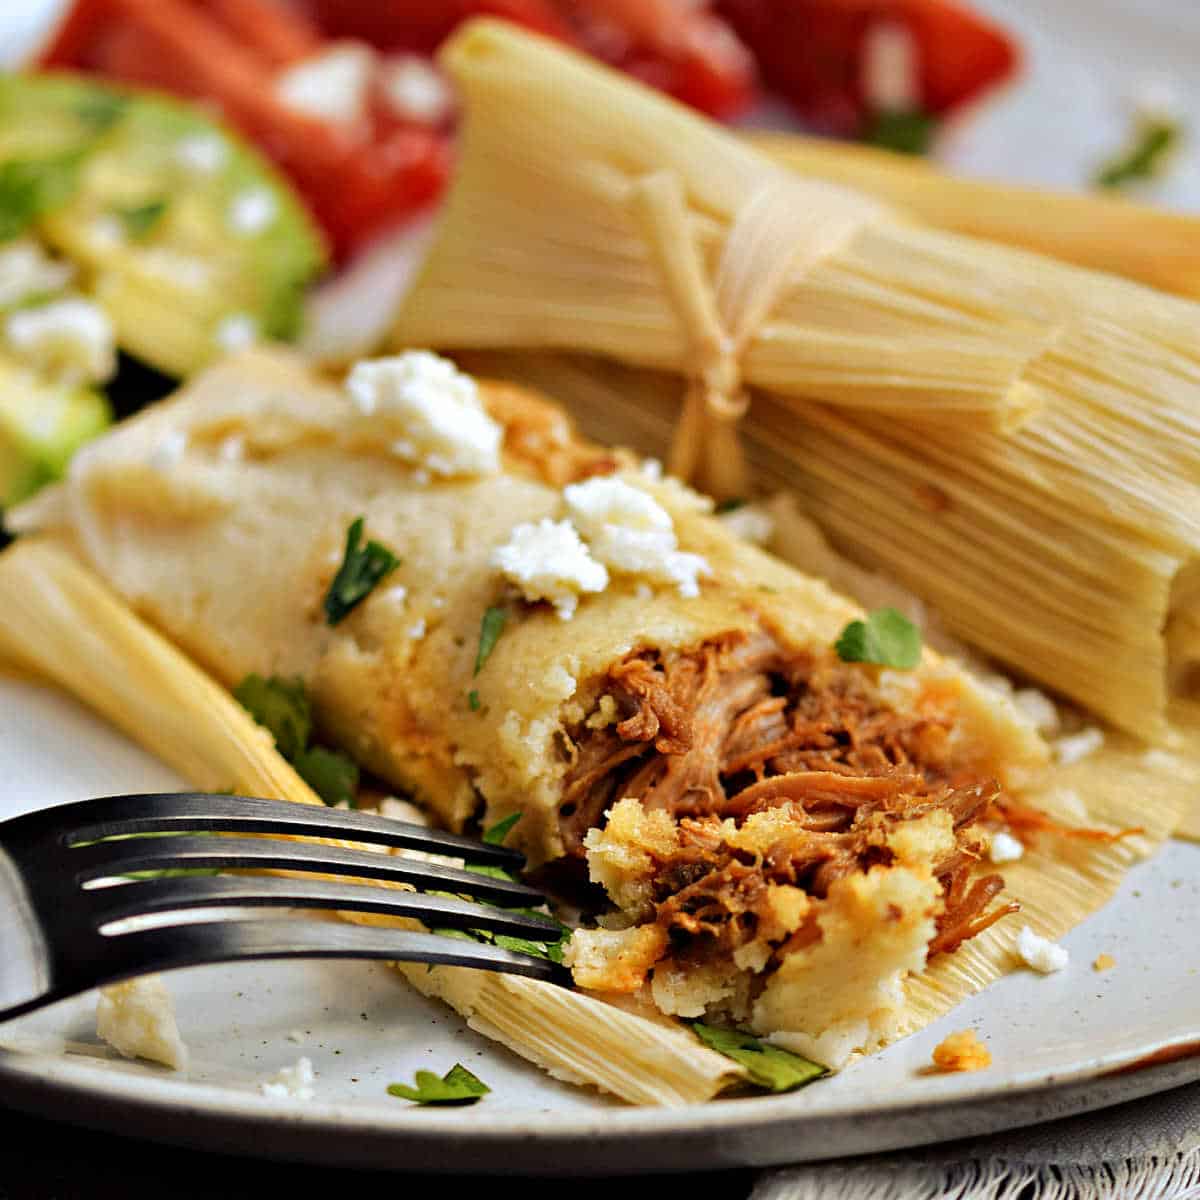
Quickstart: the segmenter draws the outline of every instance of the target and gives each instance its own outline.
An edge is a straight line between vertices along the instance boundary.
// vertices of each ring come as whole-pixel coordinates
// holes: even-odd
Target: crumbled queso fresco
[[[397,456],[435,475],[447,477],[494,474],[499,470],[503,429],[485,412],[475,381],[444,358],[422,350],[357,363],[347,376],[346,387],[360,414],[396,430],[392,450]]]
[[[1018,935],[1016,946],[1017,953],[1024,963],[1039,973],[1050,974],[1064,969],[1069,964],[1069,952],[1063,947],[1037,934],[1028,926],[1024,926]]]
[[[574,526],[568,521],[555,521],[547,517],[536,523],[523,523],[514,528],[508,542],[493,552],[492,562],[509,581],[517,586],[528,602],[548,601],[553,605],[561,619],[568,620],[575,614],[581,594],[602,592],[610,581],[606,568],[591,556]]]
[[[93,382],[106,380],[114,372],[116,363],[114,333],[111,321],[99,306],[83,298],[67,297],[38,306],[16,310],[7,319],[4,332],[9,348],[23,360],[56,377],[69,382]]]
[[[990,843],[988,853],[991,862],[998,865],[1013,862],[1022,858],[1024,854],[1024,846],[1019,840],[1010,834],[1001,830],[994,834]]]
[[[712,574],[709,565],[702,556],[679,551],[671,516],[653,497],[619,478],[608,476],[595,478],[566,487],[563,494],[569,517],[586,541],[593,556],[613,571],[638,576],[651,582],[677,586],[684,598],[699,595],[699,578]]]
[[[177,1026],[172,996],[159,976],[146,975],[101,989],[96,1008],[96,1026],[98,1036],[125,1057],[146,1059],[179,1070],[187,1066],[188,1053]]]
[[[562,492],[569,519],[555,521],[549,518],[515,527],[508,541],[493,552],[492,562],[529,602],[549,600],[563,620],[573,617],[581,595],[602,592],[608,585],[610,572],[639,577],[644,581],[675,586],[685,598],[699,595],[699,578],[712,573],[704,557],[679,550],[671,516],[652,496],[611,475],[568,486]]]
[[[269,1080],[260,1082],[259,1090],[262,1095],[274,1098],[307,1101],[313,1099],[315,1094],[314,1084],[315,1076],[311,1060],[301,1056],[293,1066],[283,1068]]]
[[[333,45],[328,49],[304,59],[280,73],[276,78],[274,88],[276,96],[290,109],[320,119],[342,124],[353,124],[366,118],[370,86],[375,69],[375,56],[371,48],[363,43],[345,41]]]

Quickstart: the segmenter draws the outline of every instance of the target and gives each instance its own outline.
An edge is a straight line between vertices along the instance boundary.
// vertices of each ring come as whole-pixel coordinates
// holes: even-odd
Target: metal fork
[[[543,894],[508,877],[525,859],[511,849],[367,813],[312,808],[288,802],[203,793],[160,793],[107,797],[62,805],[0,822],[0,1021],[88,989],[136,975],[200,964],[252,959],[321,958],[385,959],[476,967],[565,983],[566,971],[551,961],[482,942],[421,931],[342,924],[309,916],[249,918],[238,909],[266,907],[343,910],[415,918],[430,928],[477,930],[539,942],[557,942],[562,928],[550,918],[493,907],[526,908],[543,904]],[[392,889],[361,883],[259,876],[129,878],[132,873],[182,869],[274,869],[397,882],[452,895]],[[278,835],[336,839],[451,856],[500,870],[485,874],[423,859],[266,837],[204,836],[208,833]],[[186,909],[231,909],[219,918],[186,921]],[[154,916],[154,928],[137,928],[134,919]]]

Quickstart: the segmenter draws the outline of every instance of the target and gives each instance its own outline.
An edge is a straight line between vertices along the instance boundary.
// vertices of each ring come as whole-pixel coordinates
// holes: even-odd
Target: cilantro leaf
[[[388,1094],[424,1105],[465,1105],[475,1103],[491,1089],[461,1064],[455,1064],[445,1076],[439,1078],[434,1072],[426,1070],[416,1071],[415,1086],[392,1084],[387,1088]]]
[[[348,528],[343,561],[329,586],[323,603],[328,625],[336,625],[360,603],[382,579],[399,565],[399,559],[383,545],[373,540],[361,547],[365,519],[359,516]]]
[[[309,744],[313,729],[311,709],[303,680],[297,677],[290,680],[277,676],[267,678],[251,673],[234,688],[233,695],[258,723],[270,731],[281,754],[327,805],[333,806],[343,801],[354,807],[360,772],[357,764],[344,753]]]
[[[503,845],[508,834],[521,818],[523,813],[517,812],[499,821],[484,832],[482,838],[484,843],[492,845]]]
[[[117,210],[117,214],[130,237],[136,240],[146,237],[164,216],[168,206],[167,199],[156,199],[140,205]]]
[[[507,612],[503,607],[491,606],[485,612],[481,622],[477,653],[473,674],[478,675],[493,651],[497,642],[503,631],[507,621]]]
[[[719,501],[714,508],[714,513],[719,515],[735,511],[746,506],[748,502],[744,497],[732,497]]]
[[[343,753],[317,746],[303,750],[291,761],[297,772],[321,798],[327,805],[333,806],[345,801],[352,809],[355,805],[360,773],[359,768],[353,760]]]
[[[702,1043],[743,1066],[754,1084],[776,1093],[792,1091],[814,1081],[827,1073],[826,1068],[796,1054],[762,1042],[750,1035],[734,1030],[717,1028],[693,1021],[691,1028]]]
[[[921,631],[897,610],[889,607],[872,612],[865,620],[850,621],[833,647],[842,661],[871,663],[901,669],[912,669],[919,663],[921,654]]]
[[[1136,181],[1152,179],[1161,171],[1169,154],[1181,140],[1182,130],[1176,122],[1162,118],[1143,120],[1132,143],[1097,172],[1093,183],[1099,188],[1116,189]]]
[[[281,754],[290,762],[303,752],[308,743],[312,730],[311,710],[304,683],[300,678],[286,679],[276,675],[265,679],[257,674],[250,674],[234,688],[233,695],[258,723],[270,731]]]
[[[481,704],[478,692],[472,689],[468,694],[468,706],[471,712],[475,712],[479,711]]]
[[[8,241],[20,234],[41,215],[67,202],[75,190],[80,166],[84,156],[80,151],[38,159],[12,159],[0,164],[0,242]]]
[[[932,114],[919,109],[886,109],[875,113],[865,135],[865,141],[869,144],[904,154],[919,156],[928,154],[938,127],[938,119]]]
[[[107,131],[124,113],[129,103],[129,98],[119,93],[106,91],[99,88],[92,88],[77,101],[73,108],[74,114],[97,134]]]

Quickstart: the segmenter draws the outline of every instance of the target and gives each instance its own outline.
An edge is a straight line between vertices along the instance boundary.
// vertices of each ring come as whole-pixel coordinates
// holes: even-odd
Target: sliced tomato
[[[323,48],[325,41],[316,25],[305,17],[293,6],[278,0],[202,0],[205,11],[244,45],[252,49],[274,67],[284,67],[317,53]]]
[[[201,99],[218,107],[226,118],[280,165],[327,233],[340,260],[364,241],[432,201],[438,195],[449,173],[450,153],[444,136],[433,130],[392,127],[375,131],[348,130],[282,105],[273,94],[274,52],[250,44],[190,0],[83,0],[67,19],[43,57],[44,64],[80,69]]]
[[[402,49],[430,54],[463,20],[476,15],[489,15],[503,18],[545,35],[569,42],[574,40],[570,24],[562,16],[553,0],[310,0],[311,8],[321,27],[332,36],[361,38],[384,50]]]
[[[967,103],[1014,72],[1019,56],[1015,43],[1000,27],[954,0],[718,0],[718,8],[753,52],[767,85],[790,100],[810,123],[830,133],[851,137],[861,133],[869,115],[862,84],[864,46],[872,26],[882,22],[900,24],[909,30],[917,47],[919,86],[922,108],[939,115]]]
[[[583,43],[590,52],[678,99],[719,119],[731,117],[746,108],[755,97],[757,73],[753,58],[726,22],[690,0],[570,0],[568,5]]]

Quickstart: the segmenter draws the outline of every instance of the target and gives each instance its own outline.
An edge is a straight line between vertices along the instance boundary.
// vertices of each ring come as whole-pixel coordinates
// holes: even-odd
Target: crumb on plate
[[[981,1070],[990,1066],[992,1061],[991,1055],[985,1044],[980,1041],[972,1029],[966,1029],[951,1034],[935,1047],[932,1053],[933,1064],[942,1071],[953,1072],[961,1072]]]
[[[1107,953],[1100,953],[1092,963],[1093,969],[1099,972],[1111,969],[1116,963],[1115,957]]]

